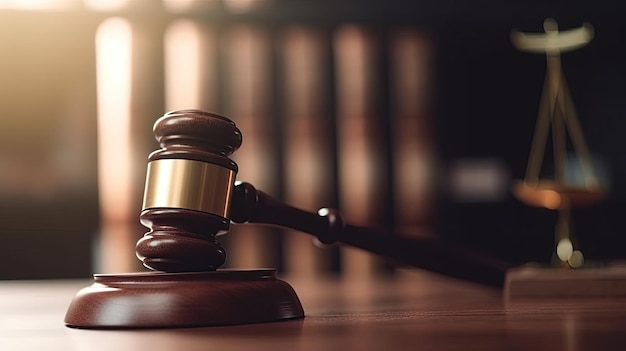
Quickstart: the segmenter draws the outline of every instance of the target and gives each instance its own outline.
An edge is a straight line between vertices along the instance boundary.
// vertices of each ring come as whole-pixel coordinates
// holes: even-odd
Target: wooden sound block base
[[[216,272],[170,273],[151,272],[109,275],[94,275],[94,283],[78,292],[68,308],[65,319],[65,324],[70,327],[83,328],[169,328],[215,326],[271,322],[305,317],[302,306],[293,288],[287,283],[276,278],[276,270],[221,270]]]
[[[507,273],[504,295],[506,299],[547,298],[626,297],[626,266],[602,267],[600,268],[582,268],[576,269],[558,268],[524,267],[514,269]]]

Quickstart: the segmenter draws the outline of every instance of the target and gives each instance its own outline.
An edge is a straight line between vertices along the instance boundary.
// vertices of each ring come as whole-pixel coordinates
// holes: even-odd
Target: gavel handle
[[[345,223],[338,211],[330,209],[322,209],[316,214],[301,210],[285,204],[262,192],[257,190],[250,183],[237,183],[234,188],[230,211],[230,220],[236,223],[254,223],[275,225],[292,229],[316,236],[322,243],[329,244],[336,242],[359,248],[404,264],[420,268],[451,277],[495,287],[502,288],[505,281],[506,271],[511,265],[464,248],[452,245],[437,237],[424,235],[410,238],[374,229],[356,226]]]

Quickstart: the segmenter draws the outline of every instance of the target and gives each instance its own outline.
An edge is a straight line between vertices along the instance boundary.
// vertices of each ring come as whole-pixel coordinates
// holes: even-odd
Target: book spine
[[[275,151],[276,137],[275,122],[272,112],[271,65],[272,51],[270,34],[264,28],[241,24],[228,29],[222,48],[225,55],[224,64],[225,75],[223,81],[225,112],[237,124],[243,135],[243,145],[232,157],[239,166],[238,179],[253,183],[258,188],[269,194],[276,194],[279,189],[279,177],[277,156]],[[227,252],[229,256],[226,266],[234,268],[278,267],[279,250],[271,229],[246,225],[238,226],[232,225],[229,236],[225,241],[228,245]]]
[[[410,235],[431,229],[435,191],[435,152],[433,143],[430,118],[431,108],[430,104],[431,96],[432,48],[428,36],[415,29],[399,29],[394,32],[390,42],[391,102],[392,116],[391,123],[393,159],[393,193],[396,231]]]
[[[341,211],[349,222],[361,225],[379,225],[383,208],[386,186],[384,156],[384,130],[379,123],[385,118],[380,114],[381,100],[380,82],[378,75],[378,47],[375,36],[358,26],[347,25],[337,29],[334,40],[335,63],[337,98],[337,136],[339,200]],[[345,246],[341,253],[342,273],[345,277],[359,279],[372,277],[376,272],[376,259],[371,254]]]
[[[286,30],[281,41],[281,50],[284,63],[283,67],[284,87],[283,98],[285,114],[284,123],[284,144],[285,200],[294,206],[311,211],[328,206],[333,202],[333,189],[334,176],[333,157],[334,133],[330,132],[334,127],[327,94],[324,90],[327,84],[325,72],[329,70],[328,49],[324,42],[325,37],[319,30],[303,27],[291,27]],[[310,278],[329,273],[332,250],[321,250],[314,246],[310,236],[289,231],[285,237],[285,263],[291,276]]]

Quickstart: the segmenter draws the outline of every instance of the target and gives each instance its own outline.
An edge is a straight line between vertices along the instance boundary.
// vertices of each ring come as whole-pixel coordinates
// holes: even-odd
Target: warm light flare
[[[30,10],[44,10],[61,8],[70,4],[71,1],[67,0],[0,0],[0,9],[7,9]]]
[[[127,5],[129,1],[127,0],[84,0],[85,6],[93,10],[102,11],[108,11],[117,10],[121,9]]]
[[[202,35],[198,25],[189,20],[179,20],[170,25],[165,34],[165,69],[166,91],[166,110],[171,110],[191,108],[200,108],[200,85],[201,47]]]
[[[132,189],[131,178],[132,162],[131,158],[130,113],[131,79],[131,38],[132,34],[130,25],[126,20],[119,18],[111,18],[103,22],[98,29],[96,35],[96,50],[98,113],[98,175],[101,212],[105,220],[124,220],[131,214],[136,214],[131,209],[131,199]]]
[[[565,238],[560,240],[557,245],[556,252],[559,259],[564,262],[568,261],[572,255],[574,251],[573,250],[573,245],[571,241],[569,239]]]
[[[568,264],[573,268],[579,268],[583,266],[584,264],[584,257],[581,251],[577,250],[574,250],[568,260]]]
[[[555,210],[560,208],[561,204],[561,197],[559,193],[553,190],[543,190],[542,192],[541,190],[540,200],[543,206],[544,207],[548,209]]]

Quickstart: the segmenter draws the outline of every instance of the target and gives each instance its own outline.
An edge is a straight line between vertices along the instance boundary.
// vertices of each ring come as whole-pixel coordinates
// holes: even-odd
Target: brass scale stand
[[[524,180],[514,184],[513,191],[517,199],[531,206],[542,207],[559,211],[555,232],[556,256],[563,266],[577,268],[583,265],[584,259],[581,250],[574,250],[572,241],[573,237],[570,226],[572,207],[595,204],[605,196],[605,189],[599,184],[592,166],[586,141],[580,126],[572,100],[561,67],[560,54],[582,47],[589,43],[593,37],[593,28],[588,23],[578,28],[566,31],[559,31],[556,22],[552,19],[545,19],[544,24],[545,34],[532,34],[517,32],[512,33],[512,42],[516,48],[522,51],[545,54],[547,58],[547,71],[528,163]],[[567,184],[565,177],[567,150],[567,134],[569,134],[573,148],[581,164],[583,179],[582,184]],[[552,129],[552,139],[554,163],[554,180],[540,179],[540,171],[543,161],[550,125]]]
[[[547,72],[524,180],[515,182],[512,189],[515,196],[526,205],[559,211],[555,230],[555,243],[554,262],[557,267],[541,268],[530,266],[513,269],[507,273],[507,280],[505,284],[505,300],[532,298],[626,296],[626,267],[610,266],[595,268],[585,263],[582,252],[576,248],[571,226],[571,208],[596,204],[604,198],[607,192],[595,174],[587,145],[562,71],[560,54],[580,48],[588,44],[593,39],[593,28],[589,23],[574,29],[559,31],[557,24],[553,19],[545,19],[544,24],[545,33],[525,33],[513,31],[511,37],[512,43],[518,50],[532,53],[545,54],[547,58]],[[583,181],[573,182],[566,180],[568,135],[580,165]],[[540,179],[540,173],[551,127],[554,164],[554,180]]]

